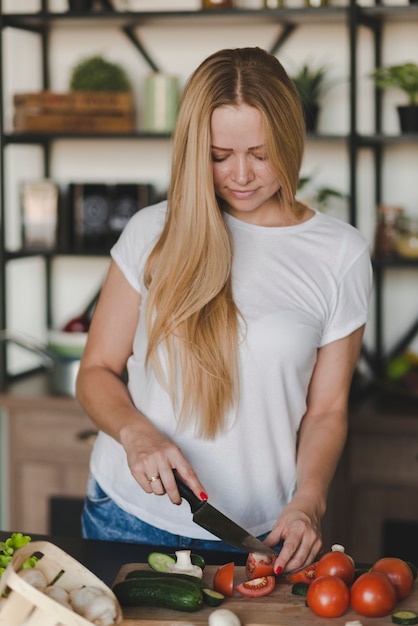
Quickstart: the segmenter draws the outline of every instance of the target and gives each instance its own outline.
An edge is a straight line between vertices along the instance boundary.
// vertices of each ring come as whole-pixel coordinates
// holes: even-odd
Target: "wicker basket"
[[[91,622],[46,595],[41,591],[29,584],[21,577],[17,573],[27,558],[35,554],[40,558],[35,567],[45,575],[49,584],[66,589],[68,591],[89,585],[102,589],[107,594],[116,600],[112,591],[96,576],[65,552],[53,544],[43,541],[30,543],[18,549],[0,579],[0,597],[7,590],[7,598],[1,597],[0,606],[0,626],[91,626]],[[122,612],[119,605],[116,601],[118,607],[116,624],[122,624]]]

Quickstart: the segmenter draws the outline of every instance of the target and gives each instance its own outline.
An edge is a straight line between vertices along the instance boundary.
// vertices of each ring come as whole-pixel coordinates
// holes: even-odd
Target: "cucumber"
[[[151,552],[148,556],[147,560],[148,564],[154,571],[161,572],[165,572],[169,566],[176,564],[176,559],[174,556],[159,552]]]
[[[125,575],[125,580],[134,579],[146,580],[149,579],[160,579],[164,581],[171,580],[171,581],[178,580],[186,581],[194,584],[197,588],[202,589],[207,587],[207,585],[203,580],[196,577],[188,574],[164,572],[158,572],[151,570],[134,570]]]
[[[114,585],[113,591],[122,606],[144,606],[164,608],[180,611],[191,612],[195,612],[202,608],[203,604],[203,597],[202,590],[198,588],[195,584],[186,580],[171,579],[163,579],[160,576],[152,578],[145,578],[141,579],[135,578],[126,579]]]
[[[202,588],[203,599],[204,603],[209,606],[214,607],[220,606],[225,599],[224,595],[209,588]]]
[[[307,583],[299,582],[297,582],[293,584],[292,589],[291,591],[293,595],[297,595],[299,596],[306,597],[309,586]]]
[[[406,626],[414,625],[418,624],[418,616],[415,612],[407,610],[400,610],[392,614],[392,621],[394,624],[398,624]]]

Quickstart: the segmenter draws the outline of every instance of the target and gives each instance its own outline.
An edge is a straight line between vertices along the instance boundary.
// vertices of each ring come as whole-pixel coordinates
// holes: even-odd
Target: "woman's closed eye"
[[[264,161],[268,160],[268,155],[265,153],[251,153],[253,157],[257,159],[257,160]]]
[[[224,154],[222,155],[216,154],[212,152],[211,157],[213,162],[222,162],[226,160],[230,155],[230,153]],[[265,161],[268,160],[268,155],[265,153],[255,153],[251,152],[250,151],[249,156],[251,156],[257,160],[261,161]]]
[[[232,153],[232,151],[212,151],[211,153],[211,157],[213,162],[221,162],[227,159]]]
[[[212,154],[212,158],[211,156],[213,162],[220,162],[224,161],[227,157],[228,156],[221,157],[215,156],[217,155]]]

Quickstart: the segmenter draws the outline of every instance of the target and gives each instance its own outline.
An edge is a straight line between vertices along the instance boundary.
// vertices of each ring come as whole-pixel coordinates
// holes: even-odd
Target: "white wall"
[[[169,180],[170,143],[166,141],[78,141],[59,141],[54,144],[52,177],[62,186],[75,181],[150,181],[163,190]],[[140,38],[162,71],[179,75],[182,83],[204,57],[222,47],[257,46],[269,48],[280,30],[280,25],[237,20],[233,23],[213,24],[208,16],[208,27],[202,21],[156,22],[137,30]],[[329,79],[333,84],[326,94],[320,116],[319,132],[345,134],[349,126],[348,91],[348,30],[343,24],[312,24],[299,27],[277,54],[290,73],[307,60],[329,65]],[[137,106],[137,125],[141,126],[143,83],[150,69],[125,36],[105,22],[97,29],[87,21],[69,26],[59,26],[53,30],[50,42],[52,88],[60,92],[67,89],[71,69],[81,58],[99,53],[125,67],[132,79]],[[105,275],[108,263],[107,259],[85,259],[62,257],[54,263],[54,325],[58,327],[81,310]],[[40,338],[44,337],[43,270],[41,261],[20,260],[10,267],[9,316],[12,326]],[[39,43],[34,35],[15,31],[6,33],[5,110],[7,129],[12,127],[12,93],[41,88]],[[400,145],[386,150],[383,184],[385,203],[403,206],[410,213],[418,213],[418,192],[416,182],[418,167],[417,145]],[[19,200],[18,189],[20,181],[39,177],[42,171],[41,154],[38,148],[11,146],[7,148],[6,173],[8,179],[7,208],[8,214],[7,235],[8,245],[12,250],[20,246]],[[388,288],[385,292],[385,344],[390,347],[418,313],[418,291],[413,270],[404,270],[388,276]],[[312,175],[318,185],[332,186],[343,191],[348,191],[348,158],[344,142],[308,142],[303,173]],[[395,24],[385,27],[384,62],[418,61],[418,41],[415,24]],[[371,132],[373,128],[372,103],[372,84],[367,75],[372,66],[371,38],[368,32],[362,31],[358,43],[361,61],[359,80],[360,101],[358,111],[360,132]],[[358,166],[359,182],[359,227],[372,242],[375,224],[372,159],[368,151],[360,154]],[[401,92],[387,92],[384,102],[384,126],[388,133],[398,133],[398,124],[394,106],[404,101]],[[12,0],[13,11],[24,10],[28,0]],[[371,319],[366,332],[367,343],[372,341],[373,323]],[[63,8],[66,0],[55,0],[57,8]]]

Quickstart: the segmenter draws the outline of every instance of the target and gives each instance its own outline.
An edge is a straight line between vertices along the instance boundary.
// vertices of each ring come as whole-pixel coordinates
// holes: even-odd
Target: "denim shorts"
[[[87,492],[82,515],[82,534],[84,538],[132,543],[157,546],[164,546],[181,549],[208,550],[231,552],[242,552],[222,541],[196,539],[170,533],[148,524],[121,509],[101,488],[94,477],[90,475],[87,488]],[[265,538],[266,534],[259,538]]]

